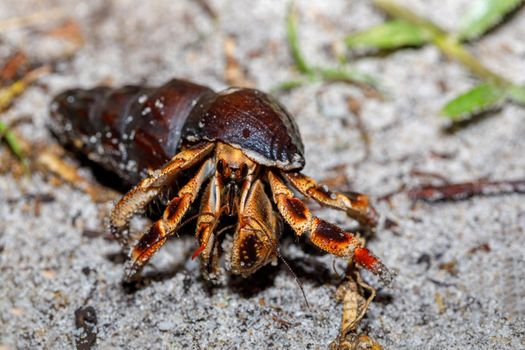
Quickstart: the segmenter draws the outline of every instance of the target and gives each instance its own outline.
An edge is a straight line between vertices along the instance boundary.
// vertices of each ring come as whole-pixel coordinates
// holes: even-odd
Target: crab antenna
[[[302,284],[295,273],[291,267],[281,254],[276,243],[272,238],[263,228],[264,227],[257,218],[249,216],[250,220],[254,220],[259,226],[260,228],[258,229],[252,226],[251,223],[247,223],[253,228],[251,229],[261,232],[266,235],[271,242],[279,259],[284,263],[288,270],[291,274],[295,281],[298,285],[300,289],[308,309],[310,309],[310,305],[308,301]]]
[[[336,259],[333,259],[332,262],[332,268],[335,274],[341,279],[345,278],[344,273],[340,273],[337,269],[336,264]]]
[[[300,289],[308,309],[311,309],[305,293],[304,290],[302,283],[298,278],[297,276],[291,267],[281,254],[279,250],[279,249],[276,248],[275,250],[280,260],[284,263],[288,270],[291,274],[298,285]]]

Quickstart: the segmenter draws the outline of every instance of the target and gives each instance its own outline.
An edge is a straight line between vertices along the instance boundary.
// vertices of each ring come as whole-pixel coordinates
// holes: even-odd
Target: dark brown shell
[[[213,141],[219,140],[240,149],[249,157],[258,163],[268,166],[274,166],[286,170],[301,169],[304,165],[304,149],[298,129],[293,119],[283,107],[272,97],[258,90],[238,88],[230,88],[212,97],[205,99],[194,108],[189,117],[183,130],[183,139],[190,141],[206,140]]]
[[[127,86],[117,89],[100,87],[88,90],[80,89],[67,90],[54,98],[52,105],[52,128],[63,143],[71,144],[91,158],[117,174],[131,184],[135,183],[143,177],[147,169],[157,169],[177,153],[181,137],[181,132],[188,115],[201,98],[210,95],[215,95],[212,90],[206,87],[181,80],[174,79],[158,88]]]
[[[303,147],[297,126],[292,118],[280,104],[271,97],[258,90],[232,88],[216,94],[209,88],[186,81],[174,79],[159,87],[126,86],[116,89],[98,87],[90,90],[78,89],[67,90],[54,98],[51,109],[53,130],[63,143],[72,145],[90,158],[117,174],[130,184],[134,184],[144,177],[147,170],[159,168],[177,153],[181,145],[201,141],[222,141],[242,150],[246,155],[259,164],[278,167],[285,170],[299,169],[304,166]]]

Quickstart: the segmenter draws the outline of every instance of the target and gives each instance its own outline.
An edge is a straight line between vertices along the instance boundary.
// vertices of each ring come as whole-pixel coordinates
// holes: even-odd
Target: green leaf
[[[504,101],[506,97],[506,91],[500,87],[488,83],[484,83],[477,86],[453,99],[443,107],[442,112],[445,116],[454,121],[458,121],[473,116],[491,108],[495,107],[500,103]]]
[[[297,18],[296,11],[291,3],[288,9],[288,13],[286,18],[287,34],[288,44],[290,48],[292,56],[296,65],[298,70],[303,73],[308,74],[312,73],[312,68],[307,64],[305,59],[300,49],[299,44],[297,30]]]
[[[433,36],[427,30],[423,28],[402,20],[392,20],[366,30],[355,33],[346,37],[345,42],[351,48],[360,47],[382,49],[394,49],[406,46],[420,46],[430,42]]]
[[[525,86],[511,86],[508,91],[508,95],[511,100],[517,103],[525,105]]]
[[[462,40],[470,40],[475,39],[482,35],[500,22],[504,16],[513,10],[523,2],[523,0],[475,0],[470,10],[461,22],[459,35]]]

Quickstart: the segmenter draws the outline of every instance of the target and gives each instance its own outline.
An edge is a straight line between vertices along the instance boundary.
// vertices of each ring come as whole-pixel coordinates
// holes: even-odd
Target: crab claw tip
[[[390,284],[394,277],[394,276],[384,264],[367,249],[363,247],[359,247],[354,250],[354,259],[356,263],[362,266],[371,271],[380,278],[384,285]]]

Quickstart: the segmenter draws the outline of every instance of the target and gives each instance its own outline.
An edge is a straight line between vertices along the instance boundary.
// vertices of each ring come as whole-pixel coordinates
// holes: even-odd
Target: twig
[[[207,15],[214,20],[217,20],[219,17],[217,13],[206,0],[197,0],[197,3],[206,14]]]
[[[385,201],[390,202],[393,196],[394,196],[403,192],[406,188],[406,184],[404,183],[402,183],[398,188],[392,191],[386,193],[378,197],[377,196],[377,201],[380,202]]]
[[[515,180],[493,181],[477,180],[479,181],[440,185],[439,186],[427,185],[412,189],[407,192],[408,197],[413,200],[421,200],[429,202],[446,201],[454,201],[467,199],[474,196],[487,196],[514,193],[525,193],[525,180]]]
[[[432,172],[415,169],[413,169],[409,172],[410,176],[419,177],[423,177],[432,178],[440,181],[445,184],[447,184],[451,182],[443,175],[436,172]]]
[[[51,67],[46,65],[37,68],[27,73],[23,78],[16,81],[12,84],[6,88],[0,89],[0,112],[9,106],[15,98],[19,95],[33,82],[42,76],[50,72]]]

